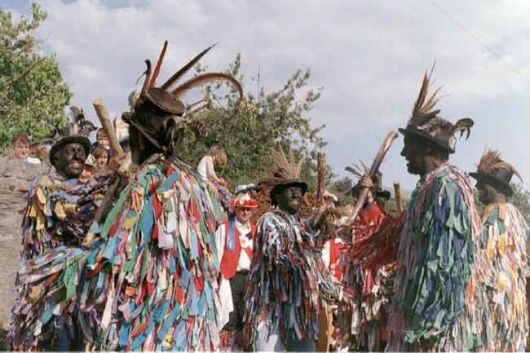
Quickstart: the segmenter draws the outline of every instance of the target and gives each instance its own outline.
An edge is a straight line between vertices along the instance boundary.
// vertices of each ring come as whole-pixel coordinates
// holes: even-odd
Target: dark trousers
[[[241,272],[237,272],[234,277],[230,278],[230,283],[233,305],[234,310],[229,314],[229,320],[227,324],[223,327],[223,330],[230,331],[242,331],[242,324],[245,307],[245,294],[247,283],[248,271],[243,271]]]

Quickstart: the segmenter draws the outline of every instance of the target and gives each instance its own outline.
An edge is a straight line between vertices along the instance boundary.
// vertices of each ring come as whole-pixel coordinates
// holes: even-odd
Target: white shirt
[[[213,159],[210,155],[205,155],[200,161],[197,167],[197,169],[199,173],[205,180],[207,179],[211,179],[215,182],[218,178],[215,172],[214,167]]]
[[[26,162],[32,164],[41,164],[41,163],[40,159],[33,157],[29,156],[26,158]]]
[[[332,242],[340,244],[344,243],[340,238],[336,238],[331,240],[327,240],[324,244],[322,250],[322,259],[325,266],[329,269],[330,269],[331,261],[331,246]]]
[[[248,238],[246,235],[250,233],[251,229],[250,222],[243,224],[236,220],[235,222],[235,226],[240,235],[239,238],[241,247],[241,251],[237,268],[237,271],[245,270],[249,270],[250,268],[251,259],[247,254],[246,248],[250,248],[251,252],[253,248],[253,240]],[[226,223],[219,226],[216,232],[216,239],[218,252],[218,256],[219,262],[221,262],[224,251],[226,241],[227,227],[227,223]]]

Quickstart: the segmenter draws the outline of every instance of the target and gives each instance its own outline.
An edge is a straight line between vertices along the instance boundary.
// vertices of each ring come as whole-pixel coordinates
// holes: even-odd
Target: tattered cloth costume
[[[46,303],[33,308],[39,317],[49,308],[76,303],[81,312],[88,314],[98,325],[83,329],[87,339],[97,350],[176,350],[181,351],[196,350],[207,351],[217,349],[219,339],[217,278],[219,270],[215,240],[215,230],[222,213],[219,203],[213,198],[196,170],[173,157],[155,153],[145,160],[108,215],[100,233],[100,238],[89,251],[66,249],[54,273],[49,275],[62,277],[62,283],[55,281],[54,286],[42,294]],[[152,77],[149,62],[145,83],[132,115],[127,115],[127,122],[135,127],[146,139],[169,155],[174,152],[176,140],[173,134],[188,126],[189,121],[180,119],[186,108],[176,97],[190,87],[220,78],[236,84],[240,92],[242,87],[234,79],[223,74],[204,74],[184,83],[170,93],[163,88],[153,88],[167,44],[166,42]],[[170,79],[174,81],[195,64],[207,51],[206,49]],[[169,121],[164,119],[173,119],[160,137],[164,144],[157,141],[157,124]],[[28,283],[39,270],[36,265],[26,277]],[[72,285],[76,288],[73,293],[69,290]]]
[[[203,182],[193,169],[176,159],[167,159],[160,154],[145,163],[136,174],[129,186],[123,191],[116,205],[110,213],[101,233],[102,243],[96,245],[87,259],[87,279],[81,281],[80,296],[81,310],[89,309],[90,305],[104,298],[104,310],[101,319],[101,332],[96,341],[96,347],[105,350],[157,350],[161,349],[184,350],[212,350],[218,345],[218,328],[217,324],[218,300],[216,279],[219,267],[215,242],[215,230],[222,213],[219,203],[212,198]]]
[[[488,303],[482,307],[482,320],[487,323],[483,332],[482,338],[484,347],[487,351],[524,351],[529,328],[526,293],[526,283],[529,272],[527,247],[529,243],[529,230],[528,225],[519,211],[515,206],[509,203],[487,204],[482,219],[482,229],[480,234],[478,256],[480,260],[481,275],[479,279],[481,286],[485,287],[483,291],[478,292],[479,295],[486,295],[486,298],[478,298]],[[513,190],[509,183],[513,174],[519,175],[512,166],[501,160],[499,152],[490,150],[484,154],[478,166],[478,172],[469,174],[482,183],[491,185],[507,196],[512,196]]]
[[[396,258],[398,238],[404,222],[404,214],[385,214],[376,202],[371,202],[361,211],[358,218],[351,228],[354,239],[352,243],[347,245],[341,259],[344,269],[343,285],[355,292],[351,311],[342,318],[339,324],[340,328],[337,339],[339,345],[346,346],[353,350],[383,351],[387,340],[386,328],[393,289],[393,283],[397,264]]]
[[[79,246],[87,232],[94,218],[95,213],[104,194],[114,179],[115,174],[108,174],[97,179],[93,179],[85,184],[81,184],[75,179],[66,179],[53,170],[34,180],[26,196],[22,228],[22,251],[21,255],[23,259],[30,259],[60,245]]]
[[[399,241],[397,274],[394,283],[394,292],[388,325],[389,340],[387,350],[394,351],[414,350],[455,351],[472,350],[480,337],[482,323],[478,314],[484,303],[474,301],[478,266],[475,255],[480,229],[480,220],[476,210],[470,180],[463,172],[447,163],[443,163],[437,168],[421,178],[411,196],[405,224]],[[445,149],[450,153],[455,151],[449,146],[456,131],[468,131],[473,124],[472,119],[462,119],[454,125],[436,116],[440,110],[432,110],[436,100],[436,93],[426,100],[430,76],[425,75],[422,87],[406,129],[399,130],[407,136],[411,135]]]
[[[12,310],[9,336],[15,349],[32,349],[37,347],[40,341],[46,340],[53,348],[57,332],[50,328],[55,320],[64,321],[67,327],[73,332],[73,306],[57,307],[54,312],[48,305],[41,313],[34,310],[35,305],[45,305],[41,296],[45,289],[67,280],[71,271],[66,271],[64,276],[52,276],[42,279],[55,271],[57,256],[65,246],[72,247],[80,246],[93,220],[97,209],[107,189],[116,176],[111,174],[84,184],[79,183],[77,179],[67,179],[53,170],[34,180],[26,197],[22,227],[22,240],[21,263],[17,277],[17,298]],[[27,274],[38,263],[39,270],[33,274],[32,282],[26,282]],[[74,136],[89,145],[88,138]],[[69,290],[75,290],[75,286],[71,286]]]
[[[263,215],[258,223],[254,251],[248,283],[246,312],[244,318],[244,336],[248,344],[254,348],[259,337],[261,327],[265,327],[269,334],[278,334],[284,342],[288,338],[317,340],[319,331],[318,324],[318,314],[321,309],[323,300],[337,299],[339,290],[330,273],[322,261],[321,253],[315,246],[315,242],[320,235],[310,220],[300,219],[296,216],[277,209]],[[291,181],[295,185],[301,185],[298,179],[299,171]],[[284,153],[280,150],[284,160],[286,160]],[[287,179],[284,184],[290,184]]]

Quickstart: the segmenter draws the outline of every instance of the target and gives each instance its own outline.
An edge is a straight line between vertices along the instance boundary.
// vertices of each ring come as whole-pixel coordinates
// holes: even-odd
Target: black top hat
[[[509,197],[513,195],[514,191],[510,184],[511,179],[514,174],[521,179],[519,174],[514,167],[500,158],[500,152],[495,150],[487,150],[481,158],[476,172],[469,173],[470,176],[474,178],[479,182],[492,186],[498,191]]]
[[[430,80],[433,70],[429,74],[425,73],[418,97],[414,105],[411,116],[406,127],[398,129],[402,134],[414,136],[433,144],[445,150],[450,153],[454,153],[455,135],[460,132],[461,135],[465,133],[467,134],[466,138],[469,137],[470,130],[474,123],[472,119],[468,118],[461,119],[454,124],[438,116],[440,109],[434,109],[439,99],[438,94],[441,89],[437,89],[433,94],[429,96],[428,92],[430,84]]]

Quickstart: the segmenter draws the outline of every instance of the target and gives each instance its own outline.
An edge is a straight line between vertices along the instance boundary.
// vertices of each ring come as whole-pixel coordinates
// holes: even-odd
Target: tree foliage
[[[299,70],[290,76],[284,86],[279,90],[267,92],[261,87],[257,96],[247,93],[239,106],[235,106],[237,99],[236,93],[219,86],[206,87],[204,100],[207,108],[198,113],[196,119],[205,123],[209,130],[208,136],[195,142],[190,135],[186,137],[181,157],[194,166],[212,145],[219,144],[225,148],[228,156],[228,164],[218,172],[233,186],[242,183],[258,182],[265,174],[270,163],[270,148],[280,145],[287,149],[292,148],[298,157],[305,158],[305,166],[302,172],[302,178],[314,186],[316,182],[316,173],[315,169],[316,153],[326,144],[319,134],[324,126],[313,127],[308,115],[320,95],[319,90],[308,89],[310,70]],[[229,67],[227,73],[237,78],[245,86],[245,78],[240,74],[241,58],[239,54]],[[205,68],[198,68],[199,73]]]
[[[514,190],[514,193],[510,200],[513,205],[518,208],[521,213],[528,224],[530,224],[530,192],[524,190],[522,186],[518,184],[512,183],[511,185]]]
[[[14,20],[10,11],[0,10],[0,151],[4,150],[15,135],[22,132],[26,133],[35,140],[53,135],[56,128],[64,126],[68,120],[64,112],[65,105],[67,106],[72,95],[67,85],[62,79],[55,56],[43,56],[38,53],[38,41],[35,37],[35,31],[46,17],[46,13],[35,3],[31,6],[31,16]]]

